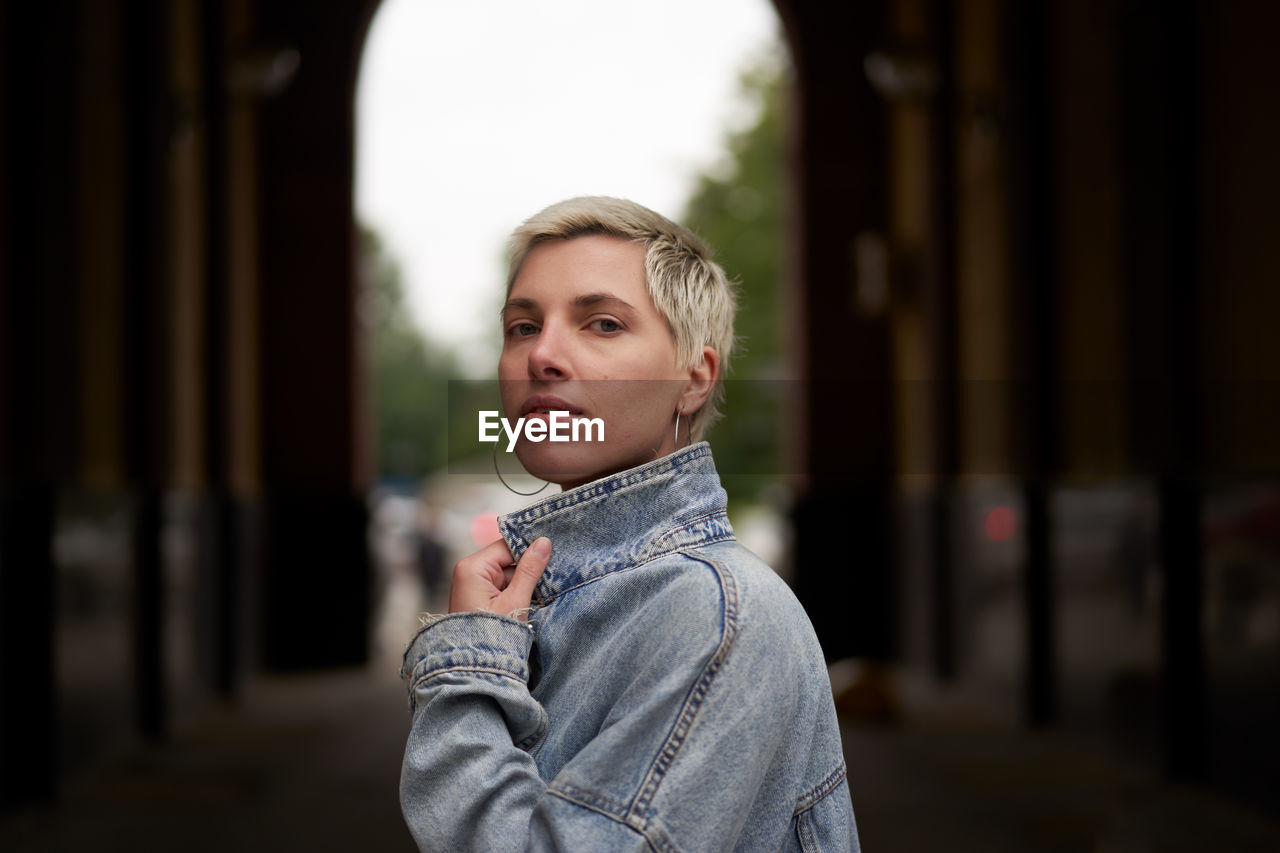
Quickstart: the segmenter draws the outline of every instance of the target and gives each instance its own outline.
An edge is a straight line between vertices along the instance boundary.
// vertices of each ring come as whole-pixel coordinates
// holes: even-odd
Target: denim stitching
[[[814,830],[808,819],[810,816],[806,810],[794,816],[797,823],[797,835],[803,853],[819,853],[818,845],[814,835]]]
[[[410,640],[402,656],[402,665],[401,672],[402,678],[407,676],[409,668],[408,664],[410,655],[414,653],[417,644],[421,637],[429,631],[442,623],[458,619],[480,616],[490,616],[508,622],[513,622],[529,631],[533,630],[528,622],[520,622],[511,618],[485,611],[470,611],[441,614],[419,628]]]
[[[677,756],[714,679],[726,660],[736,635],[738,614],[737,589],[732,576],[722,564],[699,552],[690,550],[684,553],[710,567],[720,583],[723,600],[723,619],[721,640],[715,652],[685,700],[681,712],[667,737],[662,750],[654,761],[628,815],[646,816],[658,788]]]
[[[641,466],[625,476],[618,478],[610,478],[593,485],[573,490],[557,498],[544,501],[508,517],[513,524],[527,524],[599,496],[621,491],[660,475],[669,473],[688,462],[711,455],[710,446],[702,442],[676,454]]]
[[[691,551],[706,545],[734,539],[734,533],[726,533],[720,535],[710,536],[688,544],[648,555],[643,560],[636,563],[635,567],[646,565],[662,558],[676,554],[687,554]],[[700,563],[706,561],[699,559]]]
[[[700,460],[707,460],[708,474],[713,474],[710,445],[700,442],[675,454],[639,467],[623,475],[609,478],[547,499],[523,510],[499,517],[499,529],[511,546],[512,558],[518,561],[531,543],[525,535],[527,525],[549,518],[587,502],[622,493],[647,485],[652,481],[696,467]],[[708,536],[697,542],[679,543],[667,552],[681,550],[692,545],[732,538],[732,528],[722,508],[699,514],[660,534],[646,550],[625,555],[626,559],[618,565],[632,566],[644,563],[662,554],[654,552],[657,545],[683,529],[700,522],[715,521],[718,515],[724,519],[722,524],[712,524]],[[581,584],[596,579],[588,577],[571,587],[540,593],[550,583],[546,577],[537,582],[533,602],[542,606]],[[608,564],[607,571],[614,571],[614,565]]]
[[[630,829],[643,837],[649,848],[657,853],[678,853],[662,842],[650,836],[643,825],[638,825],[626,819],[624,815],[610,810],[621,807],[611,801],[567,785],[558,784],[548,788],[548,793],[571,804],[599,814]]]
[[[715,509],[702,513],[668,529],[654,539],[644,559],[650,559],[652,554],[667,553],[661,550],[664,542],[682,532],[705,522],[712,522],[720,518],[725,518],[727,523],[727,514],[724,509]],[[727,534],[716,534],[711,534],[722,538]],[[727,536],[732,537],[733,533],[728,531]],[[714,530],[714,525],[707,525]],[[670,550],[679,550],[678,547]]]
[[[450,672],[472,672],[480,674],[488,674],[511,679],[520,683],[525,683],[520,673],[505,669],[491,668],[474,665],[458,665],[435,669],[430,669],[419,674],[415,673],[409,682],[408,693],[409,714],[415,714],[418,706],[417,695],[417,690],[438,675]]]
[[[524,680],[519,673],[509,669],[465,664],[432,669],[422,674],[413,684],[413,690],[417,689],[433,678],[443,675],[456,672],[465,672],[495,675],[512,679],[523,684]]]
[[[550,596],[546,597],[535,597],[532,603],[542,606],[546,606],[569,592],[610,577],[627,573],[662,559],[675,555],[687,554],[689,547],[685,547],[665,551],[647,556],[644,560],[587,578],[572,586],[560,589]],[[704,545],[733,540],[734,536],[731,532],[726,534],[701,540],[696,544],[697,548]]]
[[[838,767],[813,789],[800,797],[793,815],[798,816],[810,809],[833,791],[846,776],[847,770],[845,763],[841,760]]]
[[[626,807],[601,794],[584,790],[563,782],[553,782],[548,789],[550,793],[557,794],[570,801],[626,823]]]
[[[450,673],[461,672],[492,675],[507,678],[521,684],[526,684],[520,674],[504,669],[471,665],[459,665],[430,670],[417,677],[411,685],[409,701],[411,713],[415,713],[417,708],[417,690],[438,676]],[[545,736],[549,727],[549,718],[545,710],[539,705],[539,722],[532,734],[514,745],[521,750],[529,752],[540,743]]]

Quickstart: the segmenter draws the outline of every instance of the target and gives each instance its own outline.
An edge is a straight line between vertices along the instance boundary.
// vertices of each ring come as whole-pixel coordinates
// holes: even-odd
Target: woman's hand
[[[525,552],[518,565],[513,565],[511,552],[504,540],[500,539],[458,562],[454,568],[449,608],[450,612],[484,611],[524,619],[536,584],[546,568],[551,550],[550,540],[543,537],[534,541]]]

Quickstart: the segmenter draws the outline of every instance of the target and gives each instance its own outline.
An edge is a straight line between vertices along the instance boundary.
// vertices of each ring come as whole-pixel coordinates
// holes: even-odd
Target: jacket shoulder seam
[[[800,797],[793,813],[793,817],[798,816],[812,808],[834,790],[847,775],[847,768],[845,762],[841,759],[837,768],[815,787]]]
[[[628,822],[647,816],[656,793],[678,755],[685,741],[715,677],[722,668],[736,638],[738,619],[738,589],[732,574],[718,561],[694,549],[680,552],[709,566],[717,578],[722,598],[722,623],[720,640],[715,651],[690,689],[658,755],[654,760],[628,812]]]

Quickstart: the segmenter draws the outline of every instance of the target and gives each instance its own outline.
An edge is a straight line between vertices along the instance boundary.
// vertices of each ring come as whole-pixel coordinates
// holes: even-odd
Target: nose
[[[528,363],[529,373],[532,379],[549,380],[570,378],[568,351],[568,344],[563,324],[548,321],[539,332],[537,341],[529,352]]]

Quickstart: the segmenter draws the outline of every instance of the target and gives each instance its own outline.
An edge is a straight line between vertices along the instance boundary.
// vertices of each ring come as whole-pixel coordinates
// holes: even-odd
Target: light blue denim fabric
[[[517,560],[536,537],[548,536],[554,549],[527,623],[485,613],[453,613],[425,627],[410,643],[403,667],[414,717],[402,770],[401,804],[408,825],[421,850],[712,851],[857,851],[858,843],[836,716],[822,654],[807,617],[785,582],[735,540],[725,513],[726,498],[705,442],[664,458],[554,496],[499,519],[499,528]]]

